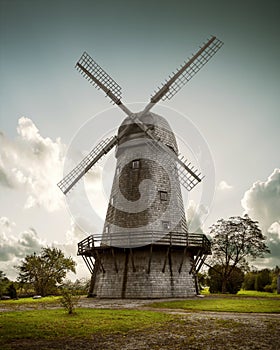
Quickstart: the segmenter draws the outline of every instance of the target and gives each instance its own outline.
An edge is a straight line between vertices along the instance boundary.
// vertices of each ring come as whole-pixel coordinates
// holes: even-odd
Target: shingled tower
[[[196,275],[210,251],[210,243],[204,234],[188,233],[180,184],[189,191],[202,180],[200,174],[184,161],[179,154],[176,139],[166,119],[149,111],[160,99],[171,98],[217,51],[223,44],[213,36],[196,54],[175,73],[169,79],[152,97],[145,109],[138,113],[132,113],[121,101],[121,88],[102,68],[85,53],[77,64],[78,69],[94,84],[103,90],[128,116],[120,126],[117,135],[101,142],[58,185],[65,195],[74,185],[98,160],[115,146],[117,163],[105,222],[102,234],[89,236],[78,244],[78,254],[82,256],[92,274],[90,294],[103,298],[155,298],[184,297],[194,295],[198,292],[196,281]]]

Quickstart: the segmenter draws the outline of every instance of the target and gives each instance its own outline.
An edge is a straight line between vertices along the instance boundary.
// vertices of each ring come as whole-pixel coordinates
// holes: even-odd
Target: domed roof
[[[165,144],[171,148],[178,154],[178,149],[176,139],[173,133],[169,124],[165,118],[159,115],[149,112],[144,115],[138,114],[139,120],[149,128],[151,132]],[[126,117],[123,121],[118,130],[119,145],[126,141],[138,138],[148,137],[144,131],[135,123],[133,121],[130,117]]]

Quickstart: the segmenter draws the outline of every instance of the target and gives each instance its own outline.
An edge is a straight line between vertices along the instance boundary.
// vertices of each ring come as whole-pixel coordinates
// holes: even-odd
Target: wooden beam
[[[170,251],[169,249],[168,259],[169,261],[170,275],[173,276],[172,261],[171,249]]]
[[[111,251],[114,261],[114,264],[116,273],[118,273],[118,268],[115,254],[114,249],[112,246]]]
[[[97,272],[99,268],[98,263],[96,260],[93,272],[91,278],[90,285],[88,293],[88,297],[94,297],[94,291],[96,280]]]
[[[132,264],[133,272],[136,272],[136,270],[134,262],[133,250],[130,248],[130,252],[131,260]]]
[[[105,273],[106,272],[102,263],[100,255],[97,250],[95,250],[96,258],[97,261],[98,259],[98,262],[100,265],[102,272]]]
[[[185,247],[183,253],[180,265],[178,271],[180,275],[182,268],[186,254],[187,250],[187,247]]]
[[[123,278],[122,289],[121,298],[125,298],[126,290],[127,281],[128,267],[129,258],[129,254],[128,250],[125,250],[125,263],[124,267]]]
[[[148,265],[147,273],[149,274],[151,269],[152,254],[153,252],[153,246],[151,243],[150,247],[150,251]]]
[[[166,266],[167,260],[169,253],[170,247],[168,247],[167,250],[165,257],[164,264],[162,270],[163,274],[165,272],[165,268]]]

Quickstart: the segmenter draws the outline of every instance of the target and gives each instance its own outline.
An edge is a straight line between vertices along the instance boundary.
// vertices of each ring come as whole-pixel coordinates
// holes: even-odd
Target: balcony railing
[[[188,247],[191,249],[201,249],[205,255],[211,254],[211,244],[205,234],[189,233],[171,232],[163,235],[163,232],[134,232],[132,233],[122,232],[120,233],[107,233],[99,235],[91,235],[78,243],[78,255],[90,255],[96,249],[104,249],[111,247],[128,248],[141,247],[149,244],[160,245],[165,245],[177,247]]]

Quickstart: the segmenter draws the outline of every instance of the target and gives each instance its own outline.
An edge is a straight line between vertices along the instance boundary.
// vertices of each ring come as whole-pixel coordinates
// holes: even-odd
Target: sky
[[[225,43],[223,47],[187,85],[169,101],[160,102],[152,111],[162,115],[168,120],[178,139],[183,152],[195,153],[199,167],[203,169],[205,176],[202,187],[193,190],[191,195],[184,194],[186,210],[193,227],[200,226],[205,234],[218,219],[247,213],[258,222],[266,238],[272,254],[251,264],[260,267],[280,265],[280,182],[279,141],[280,119],[279,112],[280,72],[279,68],[280,54],[280,4],[278,0],[257,1],[145,1],[106,1],[0,0],[0,236],[0,269],[13,279],[17,273],[14,267],[26,255],[40,250],[41,245],[55,245],[77,260],[77,275],[69,278],[90,277],[81,258],[76,256],[78,242],[89,234],[75,223],[85,199],[73,196],[80,205],[74,210],[55,185],[62,178],[65,158],[71,150],[81,157],[105,136],[115,132],[124,115],[86,81],[73,67],[83,52],[87,51],[121,86],[123,91],[123,102],[136,111],[145,105],[159,85],[213,34]],[[102,228],[102,221],[106,208],[114,158],[113,152],[107,160],[97,166],[88,177],[85,186],[91,203],[99,215],[85,218],[98,233]],[[208,154],[210,161],[202,164],[193,142]],[[204,202],[203,195],[205,191],[211,193]]]

